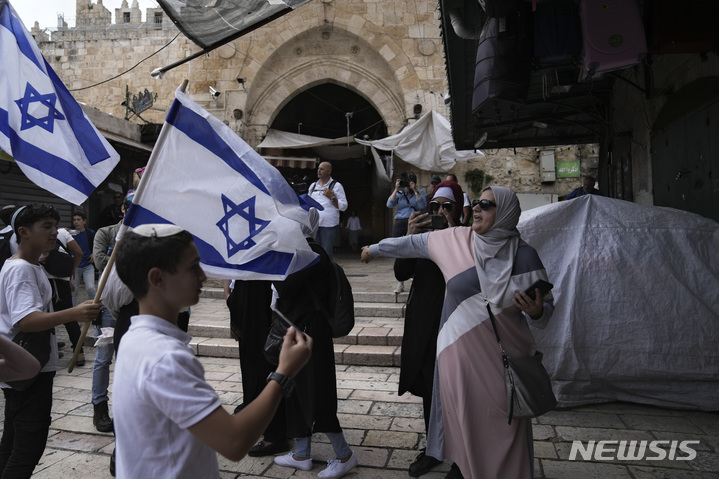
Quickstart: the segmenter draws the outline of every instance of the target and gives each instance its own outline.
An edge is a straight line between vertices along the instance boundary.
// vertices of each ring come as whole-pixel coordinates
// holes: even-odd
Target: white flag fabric
[[[309,214],[301,206],[300,199],[281,174],[226,125],[196,104],[178,89],[174,100],[124,222],[128,228],[150,223],[170,223],[182,227],[193,235],[201,257],[201,265],[209,277],[227,279],[249,279],[282,280],[289,274],[304,268],[316,260],[317,256],[310,248],[301,229],[302,224],[309,227]]]
[[[34,39],[26,29],[7,0],[0,0],[0,58],[2,62],[0,73],[0,148],[11,154],[25,175],[37,185],[74,204],[81,204],[113,170],[120,158],[117,153],[93,125],[56,74],[42,56]]]

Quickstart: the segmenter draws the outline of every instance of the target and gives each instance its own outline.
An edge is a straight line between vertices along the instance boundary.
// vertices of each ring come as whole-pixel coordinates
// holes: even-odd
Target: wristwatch
[[[294,390],[295,386],[294,380],[289,377],[279,373],[275,372],[271,372],[266,379],[268,383],[272,380],[277,381],[281,386],[284,397],[289,397]]]

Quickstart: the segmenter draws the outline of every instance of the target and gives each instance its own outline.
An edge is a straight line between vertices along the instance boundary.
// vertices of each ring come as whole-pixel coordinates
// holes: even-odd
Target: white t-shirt
[[[11,340],[20,330],[17,323],[32,312],[52,312],[52,290],[44,270],[41,266],[32,264],[22,259],[7,259],[0,272],[0,334]],[[51,352],[49,362],[42,368],[41,372],[53,372],[57,370],[58,361],[57,342],[56,335],[51,333]]]
[[[117,478],[219,478],[219,469],[215,451],[187,430],[221,406],[219,396],[204,378],[204,369],[189,346],[191,337],[172,323],[152,315],[139,315],[131,318],[132,324],[120,343],[115,369],[113,391],[113,411],[116,440]]]

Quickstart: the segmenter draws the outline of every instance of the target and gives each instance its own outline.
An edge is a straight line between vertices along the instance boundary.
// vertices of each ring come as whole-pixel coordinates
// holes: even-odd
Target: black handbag
[[[41,370],[48,362],[51,355],[50,334],[54,334],[54,329],[44,330],[46,331],[34,332],[20,332],[16,334],[12,341],[22,347],[35,357],[39,361]],[[5,383],[16,390],[23,391],[32,385],[37,377],[37,374],[31,378],[14,381],[8,381]]]
[[[283,342],[283,339],[287,329],[279,319],[275,315],[273,311],[273,317],[272,324],[267,336],[263,350],[264,355],[266,359],[270,364],[277,365],[279,364],[279,357]]]
[[[539,416],[555,408],[557,404],[557,400],[552,390],[551,379],[542,362],[543,354],[537,350],[533,356],[509,358],[503,348],[497,329],[494,315],[488,303],[487,308],[497,341],[500,347],[504,369],[504,379],[507,396],[507,404],[508,424],[511,424],[512,418],[531,418]]]
[[[60,241],[56,239],[56,244],[53,250],[50,250],[46,258],[42,262],[44,269],[53,276],[60,278],[64,278],[72,276],[74,268],[74,261],[73,257]],[[60,251],[61,248],[64,252]]]

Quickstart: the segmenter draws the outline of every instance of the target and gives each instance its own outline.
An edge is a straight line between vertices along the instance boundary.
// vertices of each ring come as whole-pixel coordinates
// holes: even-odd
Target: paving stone
[[[392,383],[385,381],[371,381],[349,380],[345,380],[337,379],[337,388],[352,389],[374,390],[381,391],[397,391],[397,384]]]
[[[388,447],[411,448],[417,444],[418,436],[416,433],[393,431],[374,431],[372,430],[367,432],[364,441],[362,445],[376,447]]]
[[[96,454],[85,454],[46,448],[45,452],[41,460],[40,464],[36,467],[32,477],[39,479],[51,479],[85,477],[110,477],[108,457],[104,455]],[[52,460],[51,464],[48,460]]]
[[[337,379],[345,380],[368,381],[383,381],[385,382],[390,381],[390,374],[386,373],[382,373],[358,372],[345,370],[341,370],[339,366],[335,369],[337,370],[336,375]]]
[[[390,430],[395,431],[413,432],[421,434],[425,434],[425,426],[424,419],[417,419],[397,417],[393,421]]]
[[[338,412],[342,413],[355,414],[367,414],[372,406],[372,401],[355,400],[351,400],[347,399],[338,403]]]
[[[576,440],[583,441],[596,440],[594,441],[609,440],[650,440],[654,439],[651,433],[646,431],[623,429],[609,429],[603,428],[581,427],[555,426],[558,440],[565,441],[572,441]]]
[[[388,402],[411,403],[417,403],[421,404],[422,400],[421,398],[415,397],[407,394],[400,396],[395,392],[376,391],[354,390],[350,396],[354,399],[363,399],[377,401]]]
[[[544,477],[554,479],[605,479],[609,478],[616,479],[633,479],[627,468],[627,466],[614,464],[588,463],[581,463],[565,461],[545,460],[541,461]]]
[[[689,420],[682,417],[668,417],[640,415],[634,415],[625,414],[620,415],[630,428],[635,429],[640,429],[658,431],[665,431],[698,434],[703,434],[703,431]]]
[[[533,436],[534,440],[544,440],[553,439],[555,436],[554,428],[549,425],[533,425],[532,432],[533,430]]]
[[[719,478],[719,473],[702,472],[660,468],[654,467],[630,466],[628,468],[634,479],[715,479]]]
[[[533,444],[534,446],[534,454],[536,458],[540,458],[559,459],[553,443],[545,441],[537,441],[535,440]]]
[[[369,416],[356,414],[344,414],[338,413],[339,420],[342,427],[358,429],[375,430],[388,430],[393,419],[389,417],[373,416]]]
[[[80,434],[62,431],[48,438],[47,447],[59,449],[66,449],[83,452],[93,452],[98,451],[109,444],[114,442],[113,436],[100,435]]]
[[[613,414],[597,413],[593,412],[571,411],[563,411],[560,413],[556,411],[551,411],[535,419],[540,424],[548,424],[568,426],[575,426],[580,427],[588,423],[598,427],[624,429],[627,425],[621,420],[619,415]]]

